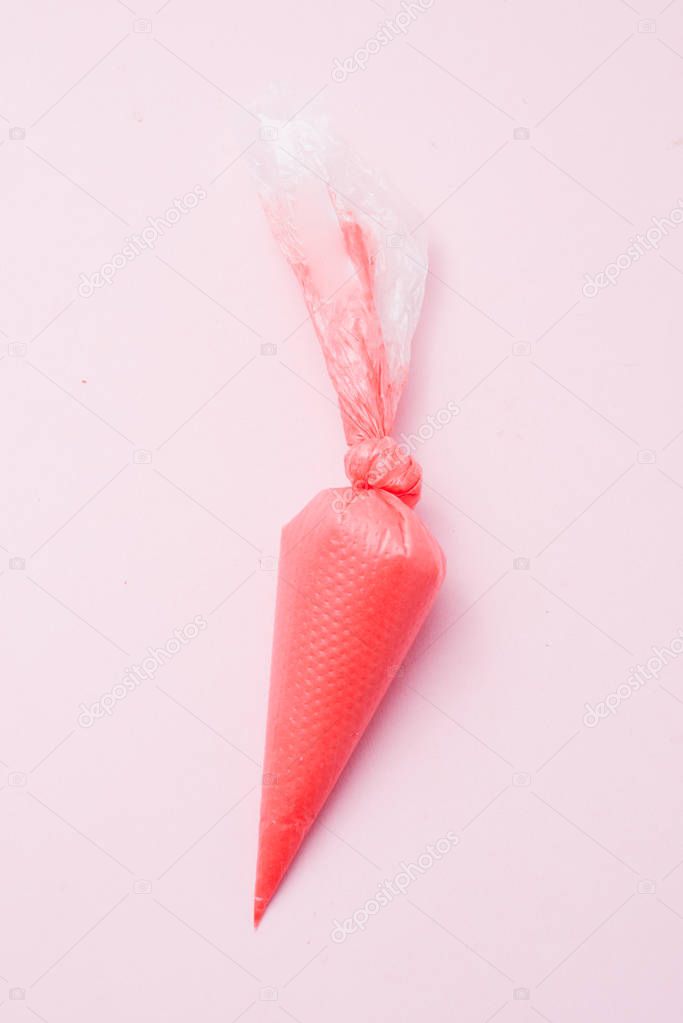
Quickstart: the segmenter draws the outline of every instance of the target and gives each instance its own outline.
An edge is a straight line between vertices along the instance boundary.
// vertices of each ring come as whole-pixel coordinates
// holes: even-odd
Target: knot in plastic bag
[[[409,507],[413,507],[419,500],[421,489],[422,471],[420,466],[411,456],[408,444],[395,441],[392,437],[384,436],[364,439],[348,448],[345,458],[345,470],[348,478],[355,489],[374,489],[388,491],[403,500]]]

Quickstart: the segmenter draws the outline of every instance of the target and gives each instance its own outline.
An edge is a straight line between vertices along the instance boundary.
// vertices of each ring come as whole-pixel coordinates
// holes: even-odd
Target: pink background
[[[595,0],[438,1],[345,81],[334,83],[331,69],[364,45],[400,8],[373,2],[166,0],[24,0],[4,5],[0,53],[0,308],[2,707],[0,718],[0,1023],[99,1021],[439,1020],[509,1023],[680,1020],[683,1012],[683,659],[669,658],[661,673],[591,729],[583,723],[584,703],[601,701],[683,627],[682,225],[592,299],[581,288],[683,197],[683,1]],[[387,168],[420,210],[433,268],[397,432],[414,430],[452,400],[461,414],[418,448],[427,483],[420,509],[450,559],[446,587],[399,680],[256,935],[250,920],[278,530],[318,489],[343,483],[341,426],[329,383],[294,281],[267,233],[243,154],[259,128],[249,109],[273,78],[288,82],[290,111],[318,103],[367,160]],[[79,704],[96,701],[157,646],[200,613],[207,629],[89,730],[78,725]],[[77,287],[147,224],[196,186],[208,197],[89,299]],[[450,829],[460,844],[344,942],[334,943],[331,930]]]

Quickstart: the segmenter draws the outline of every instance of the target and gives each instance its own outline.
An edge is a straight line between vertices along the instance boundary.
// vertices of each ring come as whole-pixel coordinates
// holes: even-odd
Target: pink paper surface
[[[682,230],[673,214],[683,196],[683,3],[599,2],[434,3],[426,10],[370,2],[224,5],[215,0],[27,2],[6,6],[0,43],[0,404],[2,680],[0,735],[0,1017],[9,1021],[234,1021],[460,1020],[466,1023],[680,1020],[683,1009],[683,655],[683,539]],[[289,83],[289,112],[321,104],[365,160],[388,171],[418,211],[432,263],[396,434],[411,435],[426,481],[419,511],[449,558],[447,582],[411,656],[257,933],[251,929],[251,905],[279,529],[322,487],[344,486],[342,429],[323,361],[295,282],[269,234],[243,154],[259,127],[249,108],[275,78]],[[88,284],[113,256],[192,193],[192,209],[172,215],[153,245],[125,260],[101,289]],[[134,673],[152,655],[163,664],[139,682]],[[586,702],[611,708],[604,720],[586,715]],[[603,288],[587,284],[603,272],[615,280]],[[96,701],[112,712],[89,723]],[[387,19],[396,38],[377,41]]]

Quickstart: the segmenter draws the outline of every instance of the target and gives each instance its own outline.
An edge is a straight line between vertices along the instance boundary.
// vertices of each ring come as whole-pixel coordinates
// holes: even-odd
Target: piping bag
[[[411,339],[421,310],[427,266],[426,254],[408,228],[410,209],[388,186],[330,134],[324,121],[295,118],[284,124],[262,118],[261,139],[252,158],[262,204],[275,238],[299,282],[337,396],[347,445],[345,468],[349,486],[320,492],[282,531],[280,550],[260,819],[253,923],[258,923],[375,712],[428,613],[445,575],[444,553],[414,510],[420,494],[422,472],[406,443],[397,443],[390,435],[409,365]]]

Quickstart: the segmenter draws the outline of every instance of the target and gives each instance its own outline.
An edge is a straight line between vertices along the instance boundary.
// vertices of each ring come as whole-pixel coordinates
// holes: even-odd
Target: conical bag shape
[[[445,566],[441,550],[415,512],[396,496],[381,490],[360,491],[349,500],[330,490],[321,493],[282,531],[261,810],[254,916],[258,922],[379,704],[429,611],[443,578]]]

